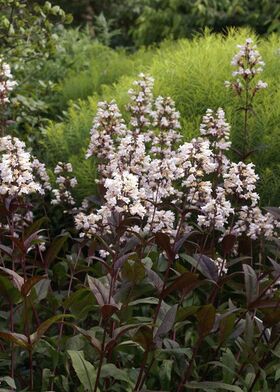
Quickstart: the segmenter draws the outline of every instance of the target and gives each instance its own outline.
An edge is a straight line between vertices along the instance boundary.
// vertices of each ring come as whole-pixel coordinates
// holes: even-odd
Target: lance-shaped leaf
[[[23,245],[24,243],[24,247],[26,251],[29,249],[32,244],[33,241],[38,240],[38,237],[41,231],[42,232],[45,230],[39,230],[31,234],[25,239],[24,240]]]
[[[163,337],[165,337],[172,328],[175,322],[178,305],[176,304],[175,304],[168,310],[154,337],[154,341],[156,342],[157,346],[160,346]]]
[[[256,272],[254,270],[251,266],[247,264],[243,264],[243,268],[245,281],[245,286],[247,302],[248,305],[256,300],[259,294],[259,284]]]
[[[174,247],[174,253],[176,254],[178,253],[180,249],[184,244],[192,235],[199,234],[199,232],[197,231],[192,231],[192,232],[185,234],[175,242]]]
[[[112,316],[113,314],[117,312],[120,308],[117,304],[104,304],[101,308],[101,312],[103,320],[105,320]]]
[[[47,223],[49,220],[50,219],[45,216],[33,222],[32,225],[28,226],[29,227],[25,229],[24,234],[24,239],[26,240],[31,235],[36,232],[38,233],[43,224]]]
[[[23,348],[27,350],[29,350],[31,349],[31,345],[29,344],[27,336],[25,336],[25,335],[12,332],[0,332],[0,338],[1,338]]]
[[[90,343],[98,352],[100,354],[102,350],[101,344],[99,340],[93,336],[88,332],[81,328],[77,326],[74,326],[74,328],[86,338]]]
[[[155,241],[159,248],[165,251],[169,260],[173,260],[174,256],[174,254],[171,245],[169,236],[165,233],[163,233],[159,232],[155,234]]]
[[[50,265],[57,257],[63,246],[67,240],[69,236],[69,235],[67,232],[66,234],[60,235],[55,238],[48,249],[47,252],[45,260],[47,265]]]
[[[96,378],[96,371],[93,365],[88,361],[84,358],[84,354],[80,351],[68,350],[67,352],[71,359],[72,364],[76,374],[85,390],[85,391],[89,391],[92,392],[94,389]]]
[[[0,250],[1,250],[6,254],[11,257],[13,253],[13,252],[12,248],[9,247],[2,244],[0,244]]]
[[[198,321],[198,331],[199,335],[203,337],[208,335],[211,331],[214,325],[215,319],[216,311],[215,307],[211,304],[210,304],[203,306],[200,311],[197,312],[196,317]]]
[[[56,323],[59,322],[63,321],[65,317],[66,318],[73,317],[72,315],[68,314],[59,314],[61,315],[56,315],[41,323],[37,330],[30,336],[30,340],[32,345],[33,345],[39,341],[40,339],[51,326]]]
[[[130,330],[136,329],[143,324],[132,324],[130,325],[125,325],[115,329],[113,332],[112,339],[109,340],[106,344],[105,349],[108,353],[109,355],[118,343],[118,341],[124,334]]]
[[[186,387],[186,391],[189,389],[197,389],[200,391],[209,391],[213,392],[214,391],[225,390],[235,392],[242,392],[242,389],[239,387],[234,385],[228,384],[221,382],[207,381],[204,381],[200,382],[188,382],[183,385]]]
[[[2,271],[9,276],[14,287],[19,291],[21,291],[21,289],[24,283],[24,279],[18,274],[14,271],[7,268],[1,267],[0,266],[0,271]]]
[[[120,309],[120,306],[116,304],[116,303],[113,297],[109,295],[109,289],[106,288],[101,281],[95,278],[91,277],[88,276],[88,281],[90,289],[95,297],[98,304],[101,308],[101,310],[102,318],[105,319],[109,318],[113,314]]]
[[[151,269],[147,268],[145,268],[146,274],[149,281],[158,291],[159,292],[161,292],[163,288],[163,281],[157,273]]]
[[[135,253],[133,252],[126,254],[119,257],[114,263],[114,270],[117,270],[122,267],[126,260],[127,260],[133,255],[135,255]]]
[[[5,298],[9,303],[14,304],[18,302],[21,298],[21,294],[20,292],[15,286],[12,282],[12,281],[8,276],[0,275],[0,295]]]
[[[219,342],[222,343],[230,336],[234,328],[236,317],[236,315],[234,314],[229,314],[229,315],[221,319],[219,329]]]
[[[189,272],[185,272],[174,280],[162,293],[162,298],[164,298],[168,295],[175,290],[184,290],[185,294],[187,294],[188,293],[201,284],[201,281],[198,280],[198,276],[196,274]]]
[[[133,338],[133,340],[143,347],[145,351],[146,350],[151,350],[154,348],[152,331],[151,327],[150,327],[147,325],[143,325],[138,328]]]
[[[200,254],[197,254],[193,257],[184,254],[180,256],[187,261],[196,269],[203,275],[208,279],[217,282],[218,278],[218,269],[215,263],[208,256]]]
[[[8,386],[14,390],[16,390],[16,386],[15,382],[13,378],[9,376],[3,376],[5,377],[0,377],[0,386],[1,384],[1,387],[3,382],[7,384]],[[4,391],[10,392],[10,388],[9,390],[0,389],[1,392],[6,392]]]
[[[87,277],[89,287],[93,294],[99,306],[102,306],[109,303],[109,289],[104,286],[102,282],[95,278],[88,276]],[[112,297],[110,303],[114,304],[114,300]]]
[[[99,306],[102,306],[106,304],[110,303],[114,305],[115,303],[114,299],[111,297],[109,302],[109,289],[99,280],[90,276],[87,277],[89,287],[95,298]]]
[[[118,368],[112,363],[107,363],[102,366],[101,371],[100,377],[103,378],[107,378],[111,377],[116,380],[121,381],[123,381],[131,385],[132,386],[134,386],[134,384],[129,378],[127,371]]]
[[[27,296],[30,292],[30,291],[36,284],[42,280],[47,279],[47,278],[46,274],[45,276],[34,276],[30,278],[26,281],[24,283],[21,288],[21,292],[23,296]]]
[[[221,246],[223,253],[224,256],[228,255],[233,249],[236,242],[236,236],[232,234],[229,234],[224,236],[222,241],[221,242]]]

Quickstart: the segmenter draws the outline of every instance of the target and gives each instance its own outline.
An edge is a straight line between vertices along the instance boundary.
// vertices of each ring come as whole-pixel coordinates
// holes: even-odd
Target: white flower
[[[53,172],[58,175],[56,179],[56,183],[58,184],[58,189],[53,189],[52,191],[54,198],[50,203],[54,205],[62,204],[70,206],[75,206],[75,201],[73,197],[71,192],[71,188],[73,188],[77,185],[77,181],[75,177],[71,177],[68,173],[72,173],[73,169],[71,163],[58,162]]]
[[[247,83],[251,83],[257,74],[262,72],[265,64],[262,59],[260,54],[256,48],[256,45],[253,45],[253,41],[251,38],[247,38],[244,45],[237,45],[239,52],[232,58],[231,64],[237,69],[232,72],[232,76],[237,79],[233,82],[225,81],[225,87],[231,88],[240,96],[244,90],[244,87],[240,79],[243,79],[243,82]],[[262,89],[267,88],[267,83],[260,81],[252,88],[253,95],[258,91]]]
[[[6,64],[0,56],[0,104],[4,104],[8,102],[9,102],[9,100],[8,95],[10,91],[14,89],[14,88],[17,84],[17,82],[13,80],[13,77],[11,73],[10,67],[7,63]]]
[[[27,195],[34,193],[44,194],[44,188],[48,189],[50,187],[47,174],[44,165],[35,159],[32,162],[32,157],[30,153],[25,150],[25,143],[14,137],[8,136],[0,138],[0,154],[1,158],[0,163],[0,195],[18,196]]]

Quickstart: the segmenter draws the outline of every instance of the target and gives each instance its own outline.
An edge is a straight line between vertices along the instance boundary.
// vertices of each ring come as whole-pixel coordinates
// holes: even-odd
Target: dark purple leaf
[[[236,242],[236,236],[231,234],[225,235],[221,243],[221,247],[223,252],[224,257],[225,256],[229,254],[230,254],[233,249]]]
[[[195,288],[199,286],[202,282],[198,281],[198,277],[196,274],[189,272],[185,272],[174,280],[162,293],[162,298],[164,298],[172,292],[172,291],[177,290],[184,290],[185,295],[186,294],[193,290]]]
[[[165,251],[169,260],[173,260],[174,256],[170,242],[170,238],[169,237],[166,233],[161,233],[159,232],[155,234],[155,241],[159,248]]]

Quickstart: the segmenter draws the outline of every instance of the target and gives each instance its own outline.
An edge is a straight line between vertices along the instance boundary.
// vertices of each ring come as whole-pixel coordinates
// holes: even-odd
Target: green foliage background
[[[63,0],[55,0],[60,5],[68,12],[73,13],[74,20],[77,25],[88,23],[91,27],[93,35],[102,35],[99,17],[103,14],[111,30],[119,32],[111,40],[112,46],[128,46],[132,47],[160,42],[167,38],[174,38],[191,37],[194,33],[207,27],[216,32],[224,31],[229,27],[247,26],[253,28],[259,34],[265,34],[280,30],[280,4],[278,0],[80,0],[73,0],[69,1]],[[103,23],[103,31],[107,29]]]
[[[268,83],[268,89],[259,94],[255,102],[255,112],[250,121],[251,148],[256,150],[252,156],[261,177],[259,190],[261,194],[263,204],[277,205],[280,188],[280,157],[279,153],[280,141],[279,125],[280,121],[280,92],[279,88],[280,78],[280,37],[272,34],[268,39],[257,39],[252,32],[244,30],[237,32],[231,31],[226,38],[220,35],[211,35],[207,33],[203,36],[190,40],[183,39],[175,43],[170,41],[163,42],[159,48],[141,50],[132,55],[127,55],[123,52],[114,51],[93,43],[87,50],[87,66],[80,60],[80,66],[69,71],[58,85],[60,106],[64,107],[68,100],[73,100],[62,122],[52,122],[41,141],[44,145],[44,158],[53,167],[58,160],[73,162],[80,186],[76,190],[80,198],[93,193],[95,173],[94,162],[84,159],[84,154],[88,144],[90,129],[98,100],[109,100],[115,98],[123,110],[128,100],[127,92],[138,73],[143,71],[152,75],[155,79],[155,94],[171,96],[175,101],[178,109],[181,113],[182,132],[186,141],[197,135],[200,121],[207,108],[217,109],[220,105],[225,109],[227,118],[231,124],[234,144],[236,148],[241,147],[242,139],[242,126],[243,120],[238,109],[238,99],[224,87],[224,81],[230,79],[232,70],[230,62],[238,44],[243,42],[250,35],[257,41],[259,49],[266,64],[262,79]]]

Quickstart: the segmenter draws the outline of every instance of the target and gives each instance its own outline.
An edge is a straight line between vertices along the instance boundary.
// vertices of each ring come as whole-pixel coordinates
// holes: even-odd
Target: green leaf
[[[0,338],[1,338],[23,348],[27,350],[30,350],[31,346],[28,342],[28,339],[26,335],[16,333],[8,332],[0,332]]]
[[[0,270],[4,272],[6,274],[11,278],[11,281],[14,287],[19,291],[21,291],[21,289],[24,283],[24,279],[18,274],[14,271],[7,268],[1,267],[0,266]]]
[[[154,297],[146,297],[148,298],[144,298],[132,301],[133,302],[129,302],[128,306],[132,306],[140,304],[146,304],[157,305],[159,301],[159,299]]]
[[[173,360],[168,359],[164,359],[166,360],[163,360],[162,364],[159,369],[159,377],[161,384],[161,388],[168,388],[169,391],[170,389],[171,381],[171,377],[173,364]]]
[[[72,365],[78,378],[85,389],[85,391],[89,391],[92,392],[94,389],[94,387],[96,379],[96,371],[93,365],[88,361],[84,358],[84,355],[82,351],[75,351],[69,350],[67,352],[71,359]]]
[[[198,389],[206,391],[210,390],[215,391],[219,390],[219,389],[236,392],[243,392],[242,389],[237,386],[233,385],[227,384],[220,382],[205,381],[203,382],[189,382],[184,385],[186,387],[190,389]]]
[[[41,392],[44,392],[48,390],[49,389],[49,385],[52,375],[52,373],[51,369],[44,368],[42,372],[42,381]]]
[[[57,257],[63,246],[67,240],[69,236],[69,234],[68,233],[59,236],[54,239],[47,251],[46,257],[45,260],[48,266],[49,265],[57,258]]]
[[[5,298],[6,298],[9,303],[14,304],[16,303],[21,299],[21,295],[20,291],[16,288],[14,286],[11,280],[8,276],[0,275],[0,294]]]
[[[31,343],[32,345],[38,342],[38,341],[53,324],[58,322],[63,321],[64,318],[74,317],[73,315],[67,314],[60,314],[55,316],[54,316],[43,322],[40,325],[37,329],[30,337]]]
[[[93,336],[88,332],[77,326],[75,326],[75,329],[85,337],[90,343],[98,352],[100,354],[102,350],[101,344],[99,340]]]
[[[49,218],[45,216],[33,222],[32,225],[28,226],[29,227],[25,229],[24,234],[24,240],[25,240],[29,237],[34,233],[39,231],[43,224],[47,223],[49,220]]]
[[[122,275],[123,278],[136,284],[137,283],[141,282],[145,277],[145,268],[144,264],[138,261],[130,260],[126,260],[128,261],[125,261],[121,269]]]
[[[39,302],[47,297],[50,285],[50,281],[49,279],[45,279],[40,281],[35,285],[36,297],[36,302]]]
[[[96,305],[96,303],[92,294],[90,290],[85,288],[81,288],[81,289],[71,293],[69,297],[64,301],[63,305],[65,309],[70,309],[71,312],[77,319],[82,320],[88,315],[89,311],[92,311]]]
[[[110,363],[109,363],[102,365],[100,377],[103,378],[111,377],[116,380],[123,381],[130,384],[132,386],[134,385],[128,376],[127,371],[117,368],[114,364]]]
[[[219,342],[221,343],[225,341],[231,334],[233,330],[236,318],[236,315],[232,314],[229,315],[221,319],[220,323],[219,332],[220,332],[219,337]]]

